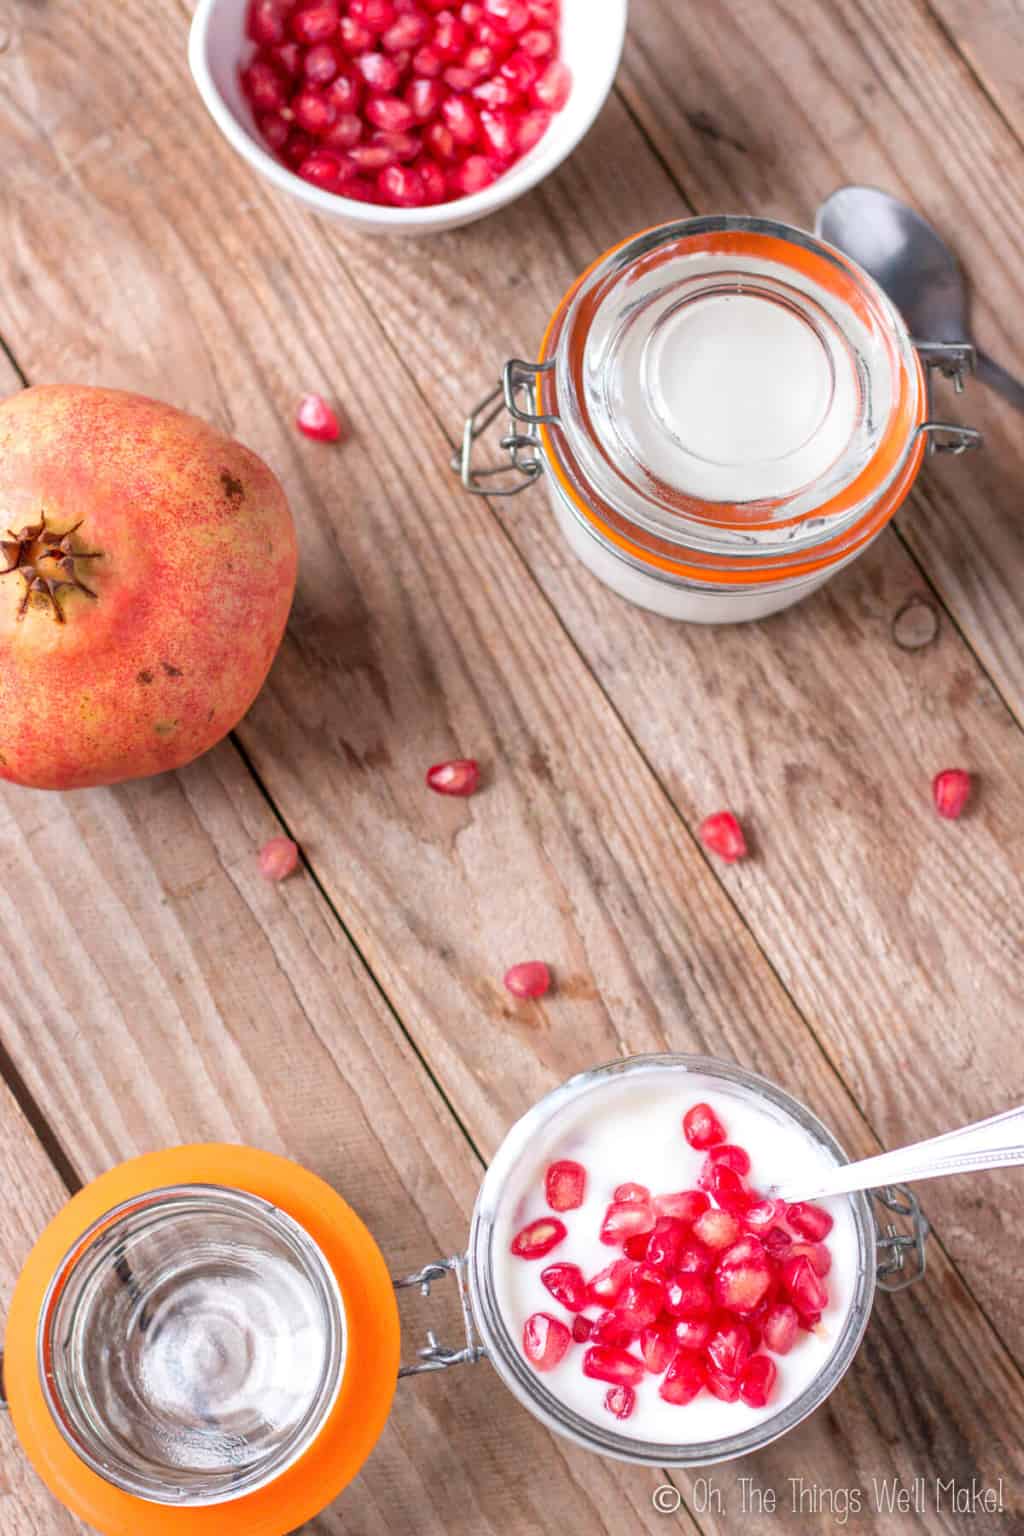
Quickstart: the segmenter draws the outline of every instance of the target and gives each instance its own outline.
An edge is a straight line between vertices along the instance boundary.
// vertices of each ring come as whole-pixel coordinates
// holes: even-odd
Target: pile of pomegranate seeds
[[[484,190],[537,144],[569,96],[572,77],[559,56],[561,0],[294,0],[250,0],[246,31],[256,50],[239,77],[263,138],[282,161],[313,186],[357,200],[408,209],[446,203]]]
[[[769,1199],[746,1185],[751,1160],[745,1149],[727,1142],[725,1129],[710,1106],[701,1102],[688,1109],[681,1124],[688,1144],[706,1154],[695,1189],[658,1194],[632,1181],[615,1188],[600,1228],[601,1241],[622,1253],[589,1279],[576,1264],[558,1257],[540,1273],[544,1286],[569,1318],[542,1311],[529,1316],[523,1330],[522,1350],[537,1371],[552,1371],[574,1346],[582,1346],[582,1374],[608,1384],[604,1408],[621,1421],[634,1413],[637,1389],[648,1376],[660,1377],[659,1396],[668,1403],[684,1406],[705,1391],[727,1403],[740,1400],[757,1409],[769,1404],[778,1373],[772,1355],[786,1355],[801,1331],[816,1330],[829,1297],[825,1281],[832,1264],[826,1241],[834,1221],[820,1206]],[[560,1159],[545,1170],[545,1194],[551,1210],[563,1213],[582,1206],[588,1177],[581,1163]],[[556,1252],[570,1235],[565,1222],[553,1215],[532,1221],[513,1238],[511,1253],[534,1262]]]
[[[933,780],[932,788],[935,807],[939,815],[945,819],[958,819],[964,811],[972,790],[972,780],[969,773],[961,769],[947,769],[937,774]]]

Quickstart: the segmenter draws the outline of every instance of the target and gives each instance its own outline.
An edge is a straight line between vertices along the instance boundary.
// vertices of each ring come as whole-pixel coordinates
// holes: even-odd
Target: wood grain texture
[[[929,0],[930,6],[968,62],[977,77],[1020,138],[1024,140],[1024,6],[1020,0],[987,0],[983,5],[974,0]]]
[[[552,597],[583,590],[587,630],[567,636],[524,564],[518,510],[504,533],[484,506],[459,498],[445,472],[438,380],[452,376],[468,395],[504,355],[495,319],[526,344],[603,230],[637,212],[651,222],[678,210],[678,194],[616,103],[564,174],[503,219],[418,250],[343,241],[272,201],[213,138],[182,75],[180,18],[142,5],[26,11],[12,79],[10,246],[0,254],[8,333],[31,376],[101,377],[171,396],[234,428],[286,474],[302,528],[301,595],[271,686],[241,733],[252,760],[394,1007],[484,1153],[544,1088],[578,1068],[623,1050],[702,1047],[740,1058],[787,1082],[859,1153],[877,1143],[830,1063],[732,907],[749,872],[724,893],[623,724],[634,623],[542,538],[559,578]],[[58,960],[25,977],[5,1012],[2,1038],[84,1170],[152,1141],[216,1132],[285,1147],[336,1179],[384,1238],[433,1197],[465,1219],[466,1195],[427,1169],[450,1172],[452,1127],[425,1167],[422,1094],[415,1074],[352,1065],[356,1042],[377,1061],[390,1017],[359,1000],[337,1020],[351,956],[322,984],[319,955],[339,942],[325,911],[301,885],[253,895],[251,847],[270,829],[262,804],[228,748],[181,777],[116,793],[48,802],[10,792],[4,920],[20,935],[58,934]],[[968,1470],[1010,1480],[1020,1465],[1021,1380],[939,1250],[926,1297],[880,1302],[867,1346],[828,1410],[745,1469],[782,1487],[795,1465],[824,1481]],[[450,1528],[635,1530],[651,1480],[615,1480],[599,1463],[552,1451],[519,1414],[513,1429],[492,1385],[427,1384],[451,1433],[444,1445],[406,1431],[394,1468],[382,1451],[340,1509],[344,1520],[386,1530],[396,1498],[407,1528],[426,1478]],[[345,402],[355,439],[336,454],[296,440],[287,424],[296,394],[323,385]],[[686,662],[691,636],[670,660],[670,696],[716,726],[721,758],[748,750],[719,724],[710,648]],[[467,804],[431,800],[421,787],[426,762],[475,750],[487,763],[487,789]],[[559,994],[549,1004],[512,1006],[497,979],[509,961],[540,952],[557,967]],[[450,1458],[480,1458],[482,1482],[456,1500]],[[771,708],[775,653],[761,650],[747,693],[767,689]],[[390,1183],[368,1116],[386,1126],[386,1159],[402,1158],[402,1180]],[[612,706],[579,656],[592,654],[607,692],[617,672],[627,680]],[[71,921],[88,926],[89,948],[73,943]],[[689,815],[715,783],[692,784]],[[313,904],[298,934],[291,905]]]

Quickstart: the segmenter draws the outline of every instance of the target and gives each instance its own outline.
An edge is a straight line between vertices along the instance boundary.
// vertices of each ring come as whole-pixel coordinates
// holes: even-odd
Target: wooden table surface
[[[985,1115],[1023,1099],[1024,445],[1020,419],[979,385],[949,407],[986,432],[984,454],[930,463],[893,528],[822,593],[770,622],[719,630],[668,623],[626,605],[588,576],[558,541],[541,490],[493,504],[462,494],[447,465],[463,416],[509,355],[529,355],[566,285],[598,253],[633,230],[691,212],[751,212],[810,226],[818,200],[844,181],[872,182],[910,198],[954,241],[973,283],[979,341],[1024,374],[1024,11],[1019,0],[634,0],[623,71],[598,124],[568,164],[528,198],[478,226],[418,243],[355,238],[305,214],[250,175],[208,121],[185,67],[189,5],[171,0],[0,0],[1,382],[84,381],[137,388],[207,416],[266,457],[286,483],[301,533],[301,576],[289,632],[266,689],[234,737],[184,772],[105,792],[0,794],[0,1315],[32,1239],[73,1188],[133,1153],[195,1139],[238,1140],[290,1154],[332,1180],[371,1224],[396,1273],[462,1247],[482,1167],[516,1116],[569,1074],[624,1053],[694,1049],[735,1058],[789,1086],[860,1156]],[[681,1509],[658,1515],[651,1496],[667,1475],[603,1462],[547,1436],[482,1366],[402,1385],[386,1436],[356,1484],[310,1530],[368,1536],[684,1532],[813,1535],[842,1525],[829,1491],[864,1490],[857,1532],[1010,1532],[1024,1529],[1024,1297],[1018,1174],[936,1182],[922,1190],[934,1228],[927,1281],[897,1297],[880,1296],[859,1358],[826,1407],[772,1449],[701,1478],[673,1474]],[[61,1536],[81,1528],[41,1489],[0,1416],[2,1536]],[[708,859],[694,834],[702,816],[728,804],[751,830],[755,856],[731,868]],[[317,388],[339,402],[352,428],[343,448],[309,443],[291,426],[296,397]],[[469,802],[437,798],[422,785],[428,763],[463,754],[484,762],[486,788]],[[977,802],[961,823],[940,822],[930,805],[930,776],[954,764],[978,774]],[[558,988],[541,1003],[515,1003],[500,985],[506,966],[526,957],[550,962]],[[258,878],[255,850],[283,829],[303,846],[306,868],[280,887]],[[958,1514],[936,1504],[935,1479],[1002,1486],[1003,1513]],[[924,1513],[879,1513],[872,1480],[926,1478]],[[742,1512],[743,1477],[778,1493],[777,1512]],[[415,1299],[406,1310],[409,1348],[428,1320]],[[794,1510],[791,1476],[819,1491]]]

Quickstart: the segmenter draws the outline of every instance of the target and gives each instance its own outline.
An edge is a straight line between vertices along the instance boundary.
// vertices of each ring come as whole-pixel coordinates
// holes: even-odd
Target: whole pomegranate
[[[295,587],[297,552],[294,526],[281,485],[259,457],[191,415],[145,397],[112,389],[60,385],[30,388],[0,404],[0,776],[26,786],[64,790],[111,783],[180,767],[215,744],[236,724],[258,694],[281,640]]]

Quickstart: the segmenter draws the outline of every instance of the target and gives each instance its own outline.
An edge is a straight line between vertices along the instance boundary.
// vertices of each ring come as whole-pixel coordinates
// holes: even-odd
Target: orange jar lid
[[[632,237],[601,256],[571,287],[556,309],[541,347],[532,418],[550,471],[563,497],[600,538],[639,564],[692,582],[739,587],[788,580],[839,564],[876,536],[904,499],[922,462],[928,399],[923,367],[900,317],[875,282],[844,255],[801,231],[755,218],[705,218],[661,226]],[[748,463],[730,452],[716,453],[713,434],[693,442],[685,403],[672,421],[665,400],[677,386],[699,417],[701,381],[723,388],[716,365],[734,363],[738,370],[751,369],[768,417]],[[797,397],[793,443],[778,444],[770,406],[787,392]],[[820,373],[821,401],[803,373]]]
[[[397,1302],[385,1261],[370,1232],[347,1203],[325,1181],[283,1157],[237,1146],[212,1144],[181,1147],[136,1158],[106,1173],[80,1191],[48,1226],[34,1247],[15,1286],[5,1336],[5,1384],[14,1426],[27,1455],[47,1487],[71,1512],[107,1536],[284,1536],[324,1509],[358,1473],[385,1427],[398,1377],[400,1343]],[[341,1379],[333,1403],[313,1441],[274,1479],[239,1498],[202,1506],[158,1503],[127,1492],[93,1471],[72,1447],[55,1420],[40,1373],[40,1321],[55,1279],[86,1233],[111,1212],[154,1191],[190,1185],[220,1187],[254,1196],[291,1218],[316,1245],[334,1276],[343,1305],[346,1337]]]

